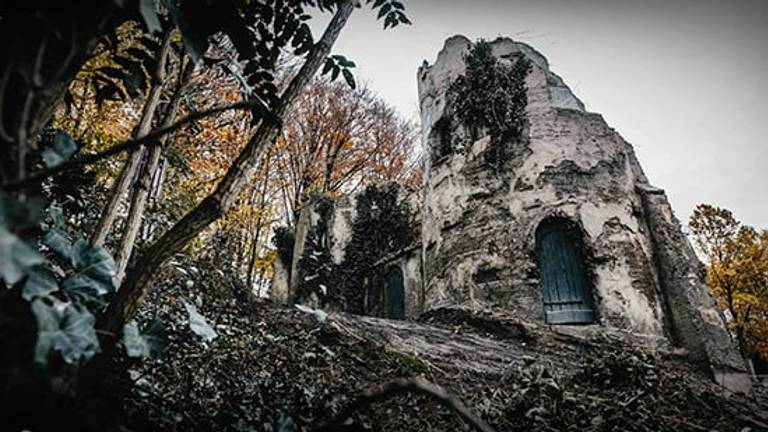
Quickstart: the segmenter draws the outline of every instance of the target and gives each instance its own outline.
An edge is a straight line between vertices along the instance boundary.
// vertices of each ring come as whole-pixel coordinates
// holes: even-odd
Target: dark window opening
[[[444,117],[443,117],[434,124],[430,139],[432,161],[433,165],[438,163],[453,152],[453,149],[451,143],[451,134],[450,121]]]
[[[540,284],[544,307],[545,322],[549,324],[588,324],[594,322],[595,315],[592,297],[592,285],[588,274],[581,232],[573,223],[565,219],[558,218],[545,220],[536,230],[536,247]]]
[[[405,315],[404,280],[402,271],[399,266],[394,266],[389,269],[385,279],[386,286],[385,293],[385,303],[386,317],[394,319],[404,319]]]

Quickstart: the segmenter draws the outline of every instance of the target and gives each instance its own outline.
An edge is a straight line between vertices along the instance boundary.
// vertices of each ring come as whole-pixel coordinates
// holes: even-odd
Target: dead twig
[[[375,403],[384,401],[398,395],[408,393],[417,393],[430,397],[451,411],[456,413],[465,421],[481,432],[494,432],[494,429],[483,420],[474,414],[460,401],[446,392],[440,387],[430,383],[424,379],[416,377],[411,379],[398,379],[386,385],[378,391],[365,390],[360,397],[325,424],[314,430],[316,432],[331,432],[341,426],[356,412]]]

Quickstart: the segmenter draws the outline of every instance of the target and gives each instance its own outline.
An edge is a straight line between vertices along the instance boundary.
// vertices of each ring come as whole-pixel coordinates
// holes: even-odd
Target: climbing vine
[[[456,117],[467,130],[472,140],[478,139],[481,129],[486,129],[491,141],[485,154],[486,161],[498,170],[509,157],[508,145],[520,141],[523,137],[526,120],[527,98],[525,80],[531,69],[531,62],[523,55],[519,53],[511,65],[500,61],[493,55],[491,44],[481,39],[470,50],[465,58],[466,70],[465,74],[458,77],[450,86],[448,92],[448,104]]]
[[[293,247],[295,240],[295,234],[288,226],[279,226],[274,229],[274,235],[272,239],[272,242],[276,249],[278,257],[289,269],[293,259]]]
[[[340,264],[334,264],[330,251],[328,236],[329,223],[333,204],[329,199],[320,200],[316,206],[320,220],[312,226],[307,234],[305,246],[298,268],[300,281],[297,291],[297,300],[305,301],[315,297],[320,306],[335,308],[355,313],[366,313],[370,311],[366,304],[366,293],[379,278],[375,264],[389,254],[401,249],[410,243],[414,235],[411,231],[409,221],[409,208],[400,198],[398,185],[369,185],[356,199],[356,216],[352,224],[352,232],[351,237],[344,250],[344,261]]]
[[[381,186],[369,185],[358,198],[356,205],[357,214],[352,229],[352,236],[344,251],[344,261],[340,267],[341,280],[338,288],[345,303],[345,310],[356,313],[366,313],[365,293],[370,291],[371,283],[376,280],[374,264],[387,255],[408,245],[413,236],[409,228],[409,210],[406,204],[399,199],[398,188],[395,184]]]
[[[335,285],[334,280],[336,269],[332,259],[328,237],[328,225],[333,208],[333,203],[328,197],[322,197],[316,201],[315,208],[319,216],[318,222],[310,227],[307,233],[303,252],[298,264],[298,272],[299,282],[296,295],[298,299],[309,299],[314,294],[321,303],[325,303],[329,294],[329,287]]]

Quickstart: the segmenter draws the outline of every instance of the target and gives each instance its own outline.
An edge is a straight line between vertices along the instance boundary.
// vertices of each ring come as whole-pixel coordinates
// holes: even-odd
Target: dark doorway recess
[[[402,270],[397,266],[393,266],[389,270],[386,276],[386,287],[385,296],[386,314],[388,318],[399,319],[404,319],[405,315],[404,282]]]
[[[588,324],[594,322],[595,316],[592,298],[592,286],[588,276],[582,236],[580,231],[573,222],[563,218],[551,218],[542,222],[536,230],[536,249],[541,290],[544,305],[545,321],[549,324]]]

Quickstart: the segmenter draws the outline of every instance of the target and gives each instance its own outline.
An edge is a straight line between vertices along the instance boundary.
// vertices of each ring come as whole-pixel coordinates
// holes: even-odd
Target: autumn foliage
[[[740,343],[745,354],[763,359],[768,359],[768,230],[759,230],[739,222],[729,210],[705,204],[697,206],[689,222],[691,233],[697,246],[706,258],[707,282],[715,294],[719,303],[728,315],[730,327]]]
[[[324,79],[316,79],[302,95],[287,120],[273,153],[273,168],[277,184],[283,198],[282,206],[285,213],[285,222],[291,224],[295,219],[305,196],[313,192],[329,194],[348,193],[359,189],[367,184],[395,181],[416,186],[420,183],[420,162],[417,129],[415,124],[402,118],[380,98],[367,88],[356,90],[341,82],[330,82]]]
[[[257,295],[266,295],[275,255],[271,240],[272,228],[277,225],[292,226],[304,200],[311,193],[349,193],[373,182],[396,181],[417,186],[420,182],[420,156],[416,123],[402,117],[381,98],[363,84],[353,88],[343,81],[319,77],[311,81],[287,115],[275,146],[264,154],[257,173],[228,212],[189,244],[190,255],[205,256],[218,268],[242,279],[243,286]],[[169,136],[157,171],[153,176],[149,204],[143,215],[139,246],[155,240],[188,212],[216,186],[248,141],[256,126],[249,112],[227,111],[190,123]],[[129,24],[119,30],[114,51],[102,49],[90,60],[69,88],[69,103],[57,113],[55,124],[88,145],[85,150],[98,151],[128,137],[138,123],[145,95],[135,98],[125,96],[96,101],[99,69],[114,66],[113,56],[142,47],[141,30]],[[220,59],[215,67],[200,67],[182,83],[180,78],[184,61],[173,56],[165,95],[172,98],[173,82],[178,81],[186,86],[177,118],[196,112],[239,102],[243,96],[243,89],[236,72],[239,65],[230,60],[233,54],[227,43],[211,46],[208,57]],[[96,166],[99,183],[109,187],[116,179],[124,160],[112,160]],[[289,78],[296,72],[290,57],[282,62],[280,74]],[[119,239],[121,216],[117,218],[118,230],[110,235],[110,245]],[[180,38],[175,35],[174,44],[181,44]]]

